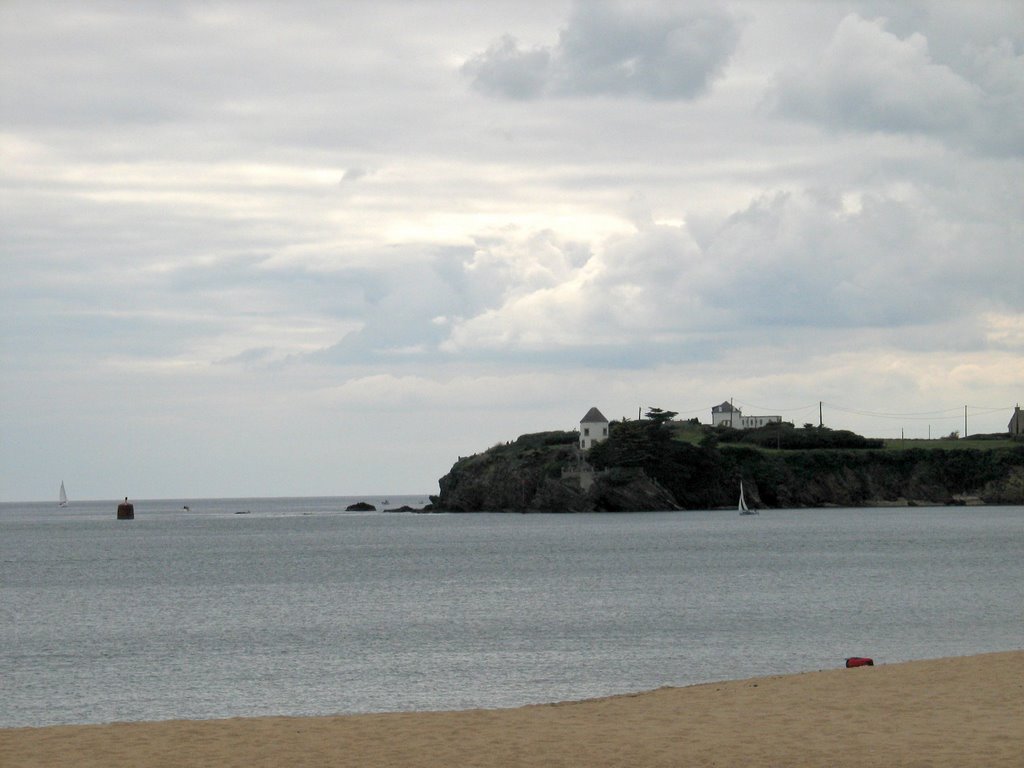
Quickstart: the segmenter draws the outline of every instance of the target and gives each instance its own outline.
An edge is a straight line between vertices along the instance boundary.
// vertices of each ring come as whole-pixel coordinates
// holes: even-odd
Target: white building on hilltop
[[[592,407],[580,421],[580,440],[579,447],[585,451],[594,445],[607,439],[609,432],[609,422],[596,407]]]
[[[741,409],[737,408],[727,401],[712,408],[712,426],[725,426],[737,429],[751,429],[765,426],[770,423],[777,423],[782,421],[782,417],[777,415],[763,416],[743,416]]]

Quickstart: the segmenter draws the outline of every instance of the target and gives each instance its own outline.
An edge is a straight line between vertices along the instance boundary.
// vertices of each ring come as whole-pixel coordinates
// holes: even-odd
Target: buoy
[[[118,504],[117,511],[117,520],[130,520],[134,519],[134,508],[133,504],[129,502],[126,496],[124,502]]]
[[[846,659],[846,667],[849,668],[865,666],[874,666],[873,658],[863,657],[851,657]]]

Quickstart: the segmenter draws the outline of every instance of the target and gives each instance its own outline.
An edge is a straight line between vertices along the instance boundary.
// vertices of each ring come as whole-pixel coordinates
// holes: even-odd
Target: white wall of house
[[[742,413],[740,409],[736,408],[726,401],[720,405],[712,407],[712,425],[715,426],[725,425],[740,428],[740,422],[742,418]]]
[[[734,426],[738,427],[742,417],[739,411],[735,412],[718,412],[712,414],[712,426],[718,426],[722,425],[727,426]]]
[[[771,423],[778,423],[782,421],[781,416],[753,416],[749,417],[742,417],[737,420],[737,428],[746,429],[759,428]]]
[[[586,450],[590,448],[594,445],[607,439],[609,430],[609,423],[600,413],[596,408],[592,408],[580,423],[580,448]]]
[[[712,408],[712,426],[728,426],[738,429],[751,429],[782,421],[781,416],[774,415],[762,416],[743,416],[741,409],[735,407],[727,401]]]
[[[588,449],[597,443],[606,440],[608,436],[608,422],[581,422],[580,429],[580,447],[584,449]]]

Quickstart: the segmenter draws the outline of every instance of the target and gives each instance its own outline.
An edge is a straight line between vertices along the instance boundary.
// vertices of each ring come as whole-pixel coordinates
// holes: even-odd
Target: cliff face
[[[743,456],[738,463],[741,473],[753,481],[755,498],[768,507],[841,506],[867,506],[883,504],[955,504],[959,503],[1024,504],[1024,446],[984,450],[968,449],[942,449],[843,451],[800,451],[764,456]]]
[[[766,451],[743,447],[698,447],[670,440],[656,433],[649,443],[634,441],[625,452],[613,446],[588,454],[595,470],[591,486],[581,488],[575,433],[555,432],[521,436],[515,443],[496,446],[487,452],[459,460],[439,482],[440,494],[432,499],[435,511],[645,511],[730,507],[736,504],[739,481],[743,480],[748,501],[754,506],[779,508],[900,504],[950,504],[963,503],[1024,504],[1024,446],[988,449],[834,450]]]
[[[676,508],[677,504],[670,493],[638,469],[623,469],[598,475],[591,486],[584,491],[574,470],[579,466],[574,433],[550,433],[570,435],[571,443],[539,444],[528,439],[539,436],[529,435],[510,445],[497,446],[482,454],[460,459],[439,482],[440,494],[432,499],[434,509],[440,511],[535,511],[558,512],[609,511],[656,511]]]

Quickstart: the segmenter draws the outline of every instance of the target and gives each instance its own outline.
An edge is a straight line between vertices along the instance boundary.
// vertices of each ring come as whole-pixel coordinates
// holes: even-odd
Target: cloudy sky
[[[710,421],[710,406],[731,398],[749,415],[775,412],[796,423],[817,422],[820,401],[826,425],[878,436],[928,437],[963,429],[966,405],[970,432],[1002,431],[1024,392],[1024,8],[1018,2],[475,2],[470,0],[333,2],[63,2],[3,0],[0,20],[0,500],[49,500],[63,478],[73,498],[431,493],[455,459],[526,432],[573,428],[591,405],[616,419],[653,405]]]

